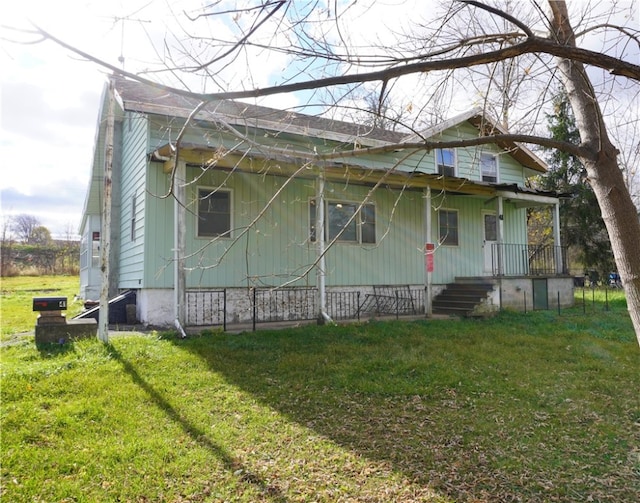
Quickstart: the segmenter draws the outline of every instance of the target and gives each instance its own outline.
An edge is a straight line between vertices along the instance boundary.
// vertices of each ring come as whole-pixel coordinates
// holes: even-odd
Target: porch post
[[[186,178],[186,164],[184,160],[174,159],[175,164],[175,177],[173,181],[174,201],[174,294],[175,316],[175,325],[184,337],[183,327],[185,326],[186,318],[186,281],[185,260],[184,258],[186,246],[186,192],[185,188]]]
[[[428,318],[432,316],[432,273],[426,265],[427,257],[427,253],[428,253],[426,244],[431,242],[432,230],[431,205],[431,188],[427,187],[424,192],[424,216],[425,226],[424,251],[425,269],[426,273],[425,278],[425,294],[424,305],[425,314]]]
[[[317,259],[316,272],[318,291],[318,304],[319,308],[318,317],[318,324],[323,324],[331,320],[326,311],[326,291],[325,246],[325,204],[324,197],[325,183],[324,172],[320,171],[316,184],[316,211],[315,234],[317,249]]]
[[[115,117],[115,108],[114,81],[110,78],[108,90],[109,94],[105,146],[105,155],[103,189],[103,200],[100,242],[101,286],[99,304],[98,327],[98,338],[105,343],[109,343],[109,298],[110,256],[111,226],[112,196],[112,179],[114,140]]]
[[[553,224],[554,246],[555,253],[554,254],[556,262],[556,274],[563,274],[563,255],[561,246],[560,227],[560,216],[559,209],[560,201],[558,201],[554,204],[553,211]]]
[[[504,240],[504,213],[503,196],[499,195],[497,198],[497,241],[498,247],[497,253],[498,275],[503,276],[505,272],[503,262]]]

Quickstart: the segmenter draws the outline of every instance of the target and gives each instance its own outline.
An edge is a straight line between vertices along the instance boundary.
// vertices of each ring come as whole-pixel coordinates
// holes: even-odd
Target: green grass
[[[82,305],[80,301],[74,301],[74,297],[79,293],[79,276],[17,276],[0,278],[1,295],[0,300],[0,323],[2,340],[6,340],[8,335],[34,330],[38,314],[32,311],[32,298],[41,296],[68,297],[68,309],[65,316],[71,317],[81,311]]]
[[[2,346],[2,501],[191,501],[284,502],[333,501],[597,501],[640,501],[640,354],[622,298],[616,298],[608,311],[599,303],[562,312],[504,313],[490,320],[383,322],[335,327],[309,327],[235,335],[209,332],[180,341],[173,334],[119,335],[106,346],[94,340],[37,348],[30,337],[17,337]]]

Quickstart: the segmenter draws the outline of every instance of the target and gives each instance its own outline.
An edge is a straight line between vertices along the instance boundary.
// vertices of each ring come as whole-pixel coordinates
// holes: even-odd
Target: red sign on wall
[[[425,243],[425,259],[426,271],[430,273],[434,271],[434,257],[435,247],[433,243]]]

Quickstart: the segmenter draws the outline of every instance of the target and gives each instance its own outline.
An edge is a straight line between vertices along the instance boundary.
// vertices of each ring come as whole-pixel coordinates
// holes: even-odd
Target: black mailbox
[[[58,311],[67,309],[67,297],[37,297],[33,299],[33,311]]]

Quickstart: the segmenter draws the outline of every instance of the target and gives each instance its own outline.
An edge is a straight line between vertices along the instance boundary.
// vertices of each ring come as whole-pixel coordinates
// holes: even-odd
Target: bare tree
[[[551,90],[558,79],[564,86],[575,115],[582,140],[580,146],[552,140],[542,134],[527,130],[508,135],[488,133],[474,144],[508,140],[566,150],[577,156],[584,164],[602,211],[624,286],[635,331],[640,342],[640,223],[618,159],[620,151],[612,142],[607,120],[615,86],[622,81],[629,89],[633,100],[637,98],[640,70],[637,59],[640,36],[627,17],[626,24],[617,24],[612,16],[618,4],[612,4],[605,19],[596,19],[591,12],[583,12],[574,29],[565,1],[549,0],[546,11],[540,3],[532,3],[526,13],[518,11],[523,2],[507,4],[504,11],[486,2],[462,0],[450,3],[437,20],[419,25],[413,32],[397,33],[394,44],[365,46],[340,20],[347,17],[351,4],[342,11],[321,10],[320,4],[280,0],[229,11],[217,11],[218,3],[207,5],[202,12],[189,14],[193,24],[182,33],[173,50],[165,49],[165,72],[169,75],[180,73],[181,78],[174,87],[163,84],[151,72],[146,75],[124,72],[116,65],[101,61],[39,29],[37,33],[119,74],[204,103],[219,99],[255,98],[293,92],[327,90],[336,102],[350,104],[354,91],[366,83],[378,83],[382,104],[390,83],[400,84],[406,78],[413,93],[422,92],[425,99],[414,107],[416,114],[426,109],[435,96],[455,99],[457,88],[465,86],[465,77],[460,72],[472,68],[486,76],[499,93],[509,98],[515,81],[518,85],[518,103],[523,102],[522,90],[535,78],[547,81],[546,88]],[[257,50],[265,54],[285,54],[292,68],[274,86],[256,86],[251,79],[243,79],[244,89],[224,81],[224,73],[237,58],[255,56]],[[192,46],[185,36],[197,23],[218,21],[224,16],[232,16],[237,30],[235,38],[196,37]],[[519,112],[523,116],[538,114],[544,107],[547,96],[544,91],[530,94],[527,109]],[[579,41],[592,34],[606,34],[609,45],[599,50],[578,46]],[[435,145],[426,141],[395,145],[397,149],[432,149]],[[192,82],[194,74],[207,83],[201,92],[193,92],[185,83]],[[508,106],[498,113],[513,126],[512,100],[505,100]],[[467,23],[468,30],[461,32],[451,21],[461,17],[475,21]],[[371,153],[367,148],[353,155]],[[412,131],[416,124],[405,124]]]
[[[41,224],[38,218],[32,215],[26,214],[19,214],[11,217],[11,228],[18,240],[24,243],[31,243],[34,236],[34,232]]]

